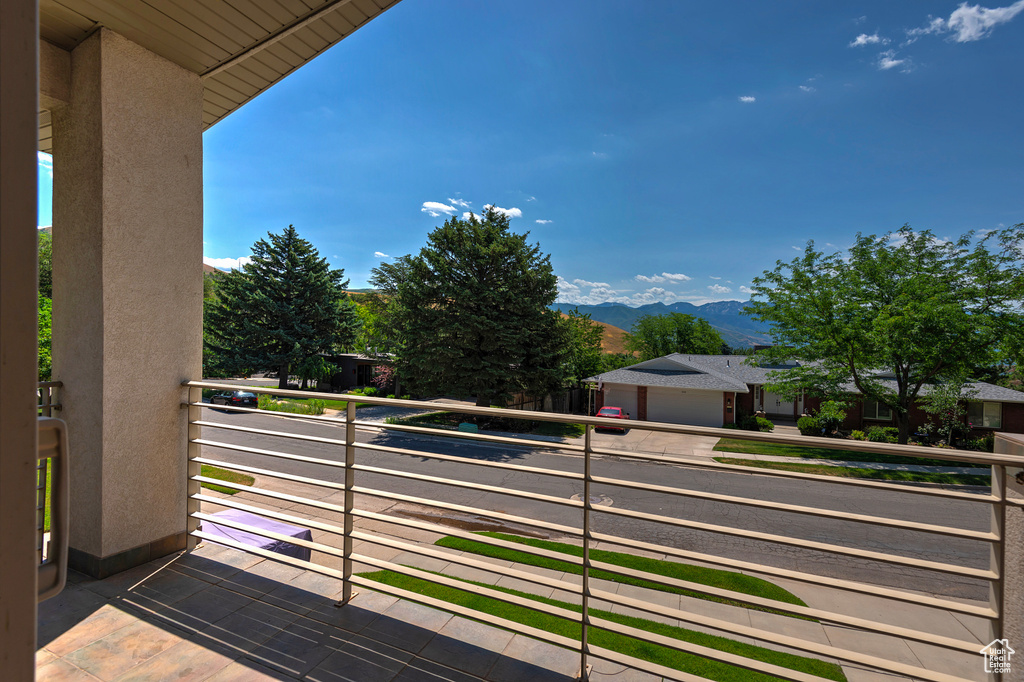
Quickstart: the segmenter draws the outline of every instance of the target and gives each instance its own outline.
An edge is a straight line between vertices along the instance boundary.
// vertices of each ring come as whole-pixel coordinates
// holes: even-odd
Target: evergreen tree
[[[354,310],[349,306],[341,306],[349,280],[343,280],[343,270],[332,270],[311,243],[300,237],[294,227],[290,226],[280,234],[268,233],[269,241],[262,239],[253,245],[251,262],[217,279],[216,300],[207,304],[205,319],[208,343],[224,366],[234,372],[247,373],[256,369],[275,368],[279,370],[279,388],[286,388],[289,374],[293,369],[321,367],[316,358],[355,341],[352,329]]]
[[[452,217],[428,236],[428,244],[415,256],[407,256],[374,269],[370,281],[380,291],[377,323],[382,327],[379,337],[386,340],[398,373],[416,393],[442,393],[477,397],[477,405],[486,406],[517,391],[538,397],[562,386],[565,369],[565,326],[560,323],[558,313],[549,309],[556,295],[556,279],[547,256],[540,253],[539,246],[526,243],[527,236],[511,233],[507,216],[489,209],[480,219]]]

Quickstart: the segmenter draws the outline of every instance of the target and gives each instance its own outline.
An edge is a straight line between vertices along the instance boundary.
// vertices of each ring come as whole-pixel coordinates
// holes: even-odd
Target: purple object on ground
[[[207,533],[239,543],[260,548],[307,561],[311,559],[311,549],[250,532],[206,521],[201,528]],[[261,517],[244,511],[230,509],[212,514],[216,517],[264,530],[305,540],[312,541],[311,530],[289,525],[281,522]]]

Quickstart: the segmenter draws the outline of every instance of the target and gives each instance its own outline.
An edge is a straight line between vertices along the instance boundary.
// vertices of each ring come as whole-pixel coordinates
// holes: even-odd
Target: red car
[[[623,408],[606,406],[601,408],[598,412],[596,416],[606,418],[612,418],[628,420],[630,419],[629,413],[621,409]],[[626,429],[625,426],[617,429],[625,434]],[[595,427],[595,430],[600,430],[606,427]],[[616,428],[615,427],[607,427],[610,431]]]

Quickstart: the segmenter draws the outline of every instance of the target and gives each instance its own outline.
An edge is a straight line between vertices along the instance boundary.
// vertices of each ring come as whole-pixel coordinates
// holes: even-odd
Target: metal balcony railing
[[[49,529],[45,527],[45,523],[47,508],[47,493],[50,483],[49,469],[51,462],[50,458],[39,458],[37,462],[37,486],[36,490],[37,500],[36,508],[37,512],[37,552],[39,562],[42,563],[49,553],[46,549],[44,538]],[[59,393],[63,383],[50,381],[52,382],[40,382],[37,387],[38,417],[57,417],[62,407]]]
[[[424,409],[423,402],[254,388],[245,390],[285,397],[351,400],[339,417],[296,415],[217,405],[225,413],[270,415],[281,421],[279,429],[206,416],[201,389],[233,390],[237,385],[187,381],[189,418],[189,541],[209,540],[344,580],[343,603],[361,586],[432,606],[579,651],[581,678],[587,675],[589,657],[600,657],[671,679],[696,680],[704,678],[594,645],[589,631],[598,629],[782,679],[804,682],[826,678],[610,621],[593,612],[617,609],[677,620],[682,626],[759,642],[768,647],[861,668],[937,682],[984,678],[978,640],[899,623],[900,609],[931,609],[986,623],[990,640],[1003,638],[1006,509],[1024,506],[1006,495],[1007,468],[1024,467],[1024,457],[633,421],[629,429],[681,435],[723,437],[943,460],[991,468],[991,486],[983,490],[953,489],[728,465],[708,458],[688,458],[596,447],[591,427],[620,427],[620,420],[460,406],[451,409],[470,415],[587,425],[581,445],[360,421],[355,402]],[[907,658],[814,641],[786,633],[786,628],[730,622],[693,608],[664,606],[635,593],[619,594],[591,576],[598,571],[866,634],[903,640],[964,657],[978,677],[908,662]],[[651,555],[823,589],[840,596],[829,604],[804,606],[595,560],[590,554],[596,543],[639,555]],[[567,637],[362,577],[352,566],[370,566],[498,600],[579,624],[580,638]],[[433,545],[355,528],[356,523],[443,534],[577,565],[578,576],[535,573],[443,550]],[[576,598],[580,612],[355,551],[358,542],[500,575]],[[444,515],[483,520],[578,540],[580,557],[478,534],[443,521]],[[285,556],[214,536],[199,527],[205,521],[304,547],[340,561],[341,569]],[[216,517],[201,510],[200,504],[215,504],[309,529],[330,543],[298,539]],[[469,456],[435,451],[435,439],[478,446],[526,446],[551,455],[546,466],[524,465],[478,452]],[[201,475],[200,466],[211,465],[282,483],[288,491],[229,483]],[[362,507],[356,502],[373,499],[436,510],[434,515],[392,515]],[[866,618],[835,606],[866,598],[887,600],[886,617]],[[603,504],[597,493],[643,492],[632,499],[652,502],[645,509]],[[246,503],[202,492],[203,482],[246,492]],[[297,422],[337,426],[337,435],[309,435],[289,426]],[[450,476],[427,475],[416,470],[415,460],[448,463]],[[800,491],[812,489],[834,504],[809,504]],[[273,462],[301,464],[304,474],[282,472]],[[295,490],[334,490],[331,501]],[[918,506],[932,502],[928,509],[951,510],[922,518]],[[724,480],[743,482],[724,493],[715,490]],[[436,495],[409,494],[409,487],[437,489]],[[394,446],[392,434],[418,435]],[[389,466],[361,462],[386,455]],[[556,494],[571,488],[576,496]],[[250,457],[242,465],[234,455]]]

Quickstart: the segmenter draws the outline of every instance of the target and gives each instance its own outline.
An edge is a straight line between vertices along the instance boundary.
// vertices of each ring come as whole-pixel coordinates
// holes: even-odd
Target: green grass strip
[[[798,472],[837,477],[859,478],[889,481],[923,482],[952,485],[990,486],[990,476],[910,471],[886,470],[879,470],[863,468],[756,460],[729,458],[713,458],[718,462],[745,466]]]
[[[592,560],[672,578],[801,606],[807,605],[790,592],[763,579],[734,572],[604,550],[591,549],[590,556]],[[507,561],[581,575],[582,565],[451,536],[447,536],[436,541],[436,545]],[[741,601],[714,596],[596,569],[590,569],[589,577],[665,592],[807,620],[802,617],[767,608],[745,604]],[[582,547],[570,544],[493,532],[482,532],[481,535],[575,556],[582,557]]]
[[[581,637],[581,623],[568,620],[485,596],[389,571],[378,571],[359,575],[371,580],[420,594],[577,640]],[[590,613],[595,617],[672,638],[841,682],[847,679],[838,665],[815,659],[780,652],[670,625],[591,608]],[[589,639],[590,644],[720,682],[759,682],[781,679],[639,640],[612,631],[591,627]],[[581,606],[510,589],[468,581],[463,581],[580,613]]]
[[[844,450],[836,450],[827,448],[773,443],[765,443],[736,439],[722,438],[712,450],[724,452],[778,456],[810,459],[918,465],[945,466],[965,466],[956,461],[891,455]]]
[[[480,430],[517,433],[547,436],[572,438],[582,436],[586,428],[579,424],[539,421],[532,421],[527,419],[496,417],[476,417],[476,422]],[[473,421],[474,416],[456,412],[438,411],[408,417],[388,419],[388,423],[411,426],[456,430],[461,422]]]
[[[253,476],[205,464],[201,468],[201,475],[207,477],[247,486],[251,486],[255,481]],[[204,482],[201,486],[208,489],[230,495],[233,495],[240,491],[235,489]]]

